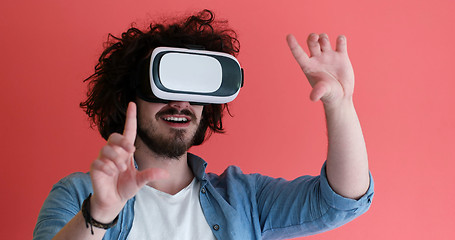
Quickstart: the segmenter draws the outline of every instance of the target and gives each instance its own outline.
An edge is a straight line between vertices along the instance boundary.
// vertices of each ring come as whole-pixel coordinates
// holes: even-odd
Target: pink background
[[[238,165],[246,172],[256,172],[289,179],[305,174],[318,175],[326,153],[326,133],[322,104],[309,102],[310,87],[287,48],[284,35],[293,32],[302,43],[310,32],[327,32],[333,41],[337,35],[344,34],[348,37],[349,52],[356,74],[355,102],[367,143],[371,168],[376,184],[374,202],[369,212],[345,226],[307,239],[455,239],[455,163],[454,63],[455,47],[455,0],[390,0],[374,1],[304,0],[282,1],[248,0],[217,1],[213,0],[183,1],[107,0],[103,1],[85,0],[72,1],[50,0],[3,0],[0,9],[0,56],[1,152],[2,166],[0,170],[1,202],[0,239],[30,239],[40,207],[54,183],[74,171],[87,171],[103,143],[97,132],[90,129],[87,119],[78,106],[87,87],[82,82],[92,71],[108,33],[120,34],[134,22],[141,27],[150,19],[187,14],[206,8],[214,10],[218,19],[228,19],[232,27],[237,30],[241,44],[240,61],[246,72],[246,85],[231,107],[234,117],[225,119],[227,134],[214,136],[205,144],[191,150],[207,159],[209,171],[221,173],[227,165]]]

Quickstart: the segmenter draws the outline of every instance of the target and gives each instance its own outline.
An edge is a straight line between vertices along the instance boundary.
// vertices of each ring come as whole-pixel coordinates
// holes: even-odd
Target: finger
[[[134,144],[136,136],[137,120],[136,115],[136,105],[134,102],[130,102],[127,109],[125,125],[123,134],[129,142]]]
[[[119,147],[130,153],[134,153],[135,149],[135,147],[133,143],[129,141],[126,137],[117,133],[114,133],[110,135],[107,142],[107,145],[114,147],[114,148]]]
[[[319,39],[318,41],[320,45],[321,50],[324,52],[324,51],[328,51],[332,50],[329,38],[327,34],[323,33],[319,35]]]
[[[114,163],[118,170],[123,172],[127,169],[127,165],[126,161],[128,158],[128,153],[123,150],[119,148],[115,148],[109,145],[106,145],[101,149],[99,157],[100,160],[106,160]]]
[[[157,168],[149,168],[138,172],[136,176],[136,180],[138,187],[141,187],[150,182],[155,181],[162,180],[168,178],[169,178],[169,172],[163,169]]]
[[[109,176],[113,176],[118,173],[118,170],[116,166],[112,161],[100,159],[98,159],[94,161],[91,166],[91,172],[98,171],[102,172],[107,175]]]
[[[341,52],[347,52],[347,41],[345,36],[343,35],[339,35],[341,36],[338,36],[336,44],[336,51]]]
[[[301,47],[298,43],[295,37],[291,34],[290,33],[287,37],[287,42],[292,54],[300,66],[303,68],[304,64],[305,65],[309,58],[308,56]]]
[[[316,33],[312,33],[308,36],[307,41],[307,43],[310,53],[311,56],[319,56],[321,53],[321,47],[318,41],[319,39],[319,35],[315,34]]]

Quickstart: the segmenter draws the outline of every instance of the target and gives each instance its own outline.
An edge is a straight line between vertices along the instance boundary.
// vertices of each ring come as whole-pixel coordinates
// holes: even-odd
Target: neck
[[[136,142],[136,151],[134,155],[139,171],[150,168],[160,168],[168,171],[170,178],[162,180],[148,183],[147,185],[156,189],[163,192],[173,195],[177,193],[184,188],[190,184],[194,177],[194,176],[187,162],[187,151],[181,156],[177,158],[169,158],[159,155],[152,151],[145,145],[137,139]]]

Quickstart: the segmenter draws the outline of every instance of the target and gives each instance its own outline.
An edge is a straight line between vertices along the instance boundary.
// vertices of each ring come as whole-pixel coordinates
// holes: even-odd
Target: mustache
[[[165,115],[182,115],[189,116],[193,121],[197,119],[197,118],[194,113],[187,109],[180,110],[180,111],[176,109],[171,107],[172,108],[167,108],[160,111],[156,114],[157,119],[158,118],[160,118]]]

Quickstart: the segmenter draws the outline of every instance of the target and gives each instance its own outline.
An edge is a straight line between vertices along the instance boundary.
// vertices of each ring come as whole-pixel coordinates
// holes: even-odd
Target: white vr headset
[[[146,88],[150,87],[151,91],[147,89],[141,89],[140,97],[148,101],[155,102],[178,101],[186,101],[198,104],[221,104],[229,102],[235,99],[243,85],[243,70],[235,57],[226,53],[202,50],[187,49],[183,48],[159,47],[152,52],[150,63],[149,74],[150,83],[146,84]]]

